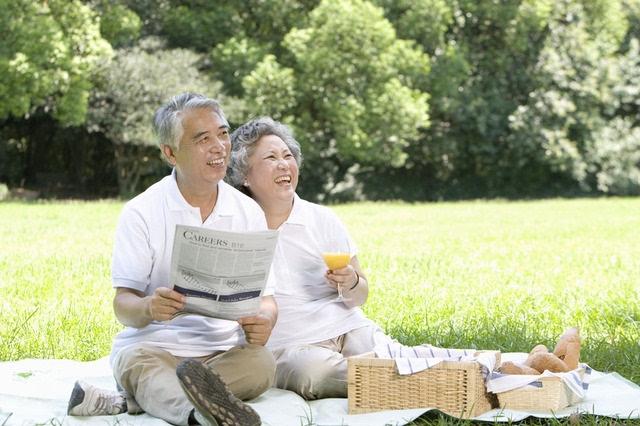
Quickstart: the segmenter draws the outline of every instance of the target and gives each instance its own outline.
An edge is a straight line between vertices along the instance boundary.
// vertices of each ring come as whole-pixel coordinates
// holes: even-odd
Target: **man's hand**
[[[165,287],[160,287],[156,289],[151,297],[149,308],[149,314],[153,320],[160,322],[168,320],[178,311],[183,309],[186,298],[183,294],[180,293]]]
[[[257,315],[244,317],[237,320],[243,329],[247,342],[251,344],[255,344],[265,346],[276,323],[278,314],[277,305],[273,296],[264,296],[261,302],[260,310]]]
[[[272,330],[272,321],[270,317],[264,314],[260,313],[254,316],[250,316],[239,318],[238,322],[243,329],[248,343],[264,346],[267,342]]]
[[[143,328],[150,324],[153,320],[160,321],[164,321],[169,320],[176,311],[184,307],[185,296],[175,291],[165,287],[161,287],[155,290],[152,296],[146,296],[141,292],[127,288],[121,287],[116,289],[116,294],[114,298],[114,309],[116,316],[121,323],[125,325],[137,328]]]

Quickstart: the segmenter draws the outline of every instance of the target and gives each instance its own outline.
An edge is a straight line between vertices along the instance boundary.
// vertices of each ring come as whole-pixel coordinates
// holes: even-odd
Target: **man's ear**
[[[166,159],[171,165],[175,166],[177,162],[172,148],[168,145],[162,145],[161,149]]]

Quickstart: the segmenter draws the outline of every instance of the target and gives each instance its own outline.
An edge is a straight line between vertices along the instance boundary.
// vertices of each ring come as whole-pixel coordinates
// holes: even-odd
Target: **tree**
[[[100,15],[100,31],[103,37],[115,48],[130,46],[139,38],[142,25],[142,20],[137,13],[129,8],[126,4],[122,4],[123,0],[82,0]]]
[[[305,26],[309,13],[317,4],[319,0],[259,0],[205,1],[183,2],[166,0],[173,5],[162,12],[162,28],[158,33],[169,40],[170,46],[192,48],[200,52],[211,52],[211,60],[205,70],[216,80],[223,81],[225,92],[232,96],[243,96],[242,79],[254,69],[264,56],[269,54],[280,56],[286,51],[281,44],[284,37],[292,28]]]
[[[592,188],[607,194],[630,196],[640,195],[640,41],[636,38],[630,38],[628,45],[628,50],[610,62],[608,85],[610,89],[610,97],[602,106],[602,118],[586,142],[585,153],[589,183]]]
[[[421,142],[409,146],[409,160],[404,176],[397,176],[406,180],[437,181],[450,192],[459,189],[468,193],[480,187],[483,192],[499,186],[502,154],[508,132],[508,116],[525,100],[532,87],[537,55],[541,48],[552,3],[550,0],[509,0],[498,2],[490,0],[463,0],[452,2],[437,0],[374,0],[385,8],[385,14],[398,31],[400,37],[415,40],[431,57],[431,71],[420,83],[421,90],[430,93],[431,126],[422,130]],[[428,22],[428,25],[415,25],[419,22]]]
[[[243,96],[242,79],[256,68],[257,64],[268,54],[269,50],[253,39],[232,37],[223,42],[218,44],[211,52],[211,64],[208,68],[208,72],[213,78],[222,82],[226,93],[232,96]],[[247,99],[252,99],[248,95]]]
[[[112,52],[111,47],[100,35],[95,13],[77,0],[51,0],[47,1],[15,0],[0,0],[0,57],[0,120],[10,116],[21,117],[33,112],[37,107],[44,107],[64,125],[78,125],[84,121],[93,77],[100,65],[107,61]]]
[[[234,109],[231,99],[227,105],[225,98],[220,99],[220,84],[212,81],[199,71],[198,66],[202,59],[201,55],[186,49],[166,49],[157,39],[143,39],[139,44],[131,48],[119,49],[113,59],[104,69],[103,84],[92,92],[87,126],[90,130],[104,133],[113,145],[117,166],[120,195],[126,197],[139,192],[141,180],[148,176],[153,180],[166,172],[151,128],[153,113],[158,106],[174,96],[184,92],[195,92],[219,99],[228,114]]]
[[[252,115],[266,115],[283,122],[293,123],[293,112],[296,105],[296,80],[292,69],[283,67],[278,64],[275,55],[267,55],[243,81],[246,91],[246,101],[248,110],[256,114],[248,114],[247,119]]]
[[[410,39],[418,41],[426,53],[431,56],[435,56],[446,44],[445,36],[448,29],[453,23],[453,7],[445,0],[374,0],[371,2],[385,9],[385,15],[394,26],[400,38],[405,39]]]
[[[534,175],[538,175],[539,184],[544,185],[573,181],[585,191],[600,191],[614,193],[626,189],[623,193],[632,188],[637,177],[637,155],[618,157],[612,153],[632,153],[639,143],[633,121],[624,118],[625,113],[637,111],[638,91],[633,86],[638,83],[638,62],[637,45],[625,57],[617,54],[626,34],[626,22],[620,2],[592,0],[583,2],[569,1],[555,5],[544,48],[541,52],[536,67],[539,71],[537,86],[530,94],[528,101],[519,107],[510,118],[511,133],[509,139],[512,150],[508,157],[522,180],[531,183]],[[623,169],[630,181],[620,180]]]
[[[239,39],[250,39],[262,45],[277,49],[284,36],[291,28],[303,25],[309,11],[315,7],[318,0],[198,0],[187,2],[179,0],[166,0],[167,6],[161,13],[162,30],[159,34],[167,38],[171,46],[192,48],[203,53],[232,37]]]
[[[309,16],[309,28],[292,30],[285,38],[284,43],[294,61],[290,67],[278,68],[269,57],[243,81],[244,89],[255,99],[254,108],[257,113],[273,104],[282,105],[286,109],[278,112],[284,117],[296,117],[291,121],[308,160],[318,171],[316,178],[325,180],[329,188],[335,187],[349,169],[359,162],[370,164],[388,163],[395,167],[401,167],[406,161],[405,148],[418,136],[420,127],[428,126],[428,95],[414,88],[410,76],[417,74],[416,69],[425,75],[429,70],[428,57],[415,47],[414,43],[397,39],[392,25],[384,18],[382,9],[362,0],[324,0]],[[272,85],[262,85],[274,68],[277,75],[287,80],[292,75],[295,79],[295,103],[290,105],[282,100]]]

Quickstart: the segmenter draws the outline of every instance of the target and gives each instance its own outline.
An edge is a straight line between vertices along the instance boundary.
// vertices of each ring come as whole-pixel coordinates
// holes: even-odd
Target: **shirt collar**
[[[236,189],[232,187],[228,184],[222,180],[217,184],[218,190],[218,195],[214,211],[218,216],[230,216],[234,215],[234,209],[232,204],[232,200],[228,199],[231,197],[231,191],[236,191]]]
[[[296,225],[300,225],[304,226],[306,222],[307,215],[306,214],[306,209],[303,200],[295,192],[294,194],[293,207],[288,218],[283,224]]]
[[[188,203],[180,192],[177,182],[177,177],[175,167],[171,173],[172,174],[165,179],[170,179],[167,190],[167,202],[169,210],[174,211],[187,211],[197,209]],[[214,209],[212,213],[218,216],[228,216],[233,215],[233,209],[229,202],[227,201],[230,195],[228,191],[235,190],[223,181],[219,181],[217,186],[218,188],[218,195]]]
[[[193,208],[184,198],[181,193],[178,187],[176,170],[174,167],[170,176],[165,178],[170,180],[167,187],[167,204],[170,211],[192,210]]]

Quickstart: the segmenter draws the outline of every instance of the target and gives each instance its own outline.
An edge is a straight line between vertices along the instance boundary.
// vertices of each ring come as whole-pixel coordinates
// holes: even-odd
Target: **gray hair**
[[[229,125],[220,105],[215,99],[208,98],[200,94],[184,93],[173,98],[158,108],[155,113],[153,119],[153,129],[159,146],[167,145],[177,151],[179,148],[179,144],[184,132],[182,121],[185,112],[201,108],[208,109],[212,112],[216,113],[227,126]]]
[[[302,168],[302,155],[300,145],[293,135],[292,129],[288,126],[280,122],[274,120],[268,117],[258,117],[246,123],[235,130],[231,136],[231,149],[228,172],[227,176],[229,183],[246,194],[250,195],[249,191],[244,185],[245,178],[250,173],[251,169],[249,159],[254,153],[256,144],[265,136],[274,135],[282,139],[292,154],[299,168]]]

